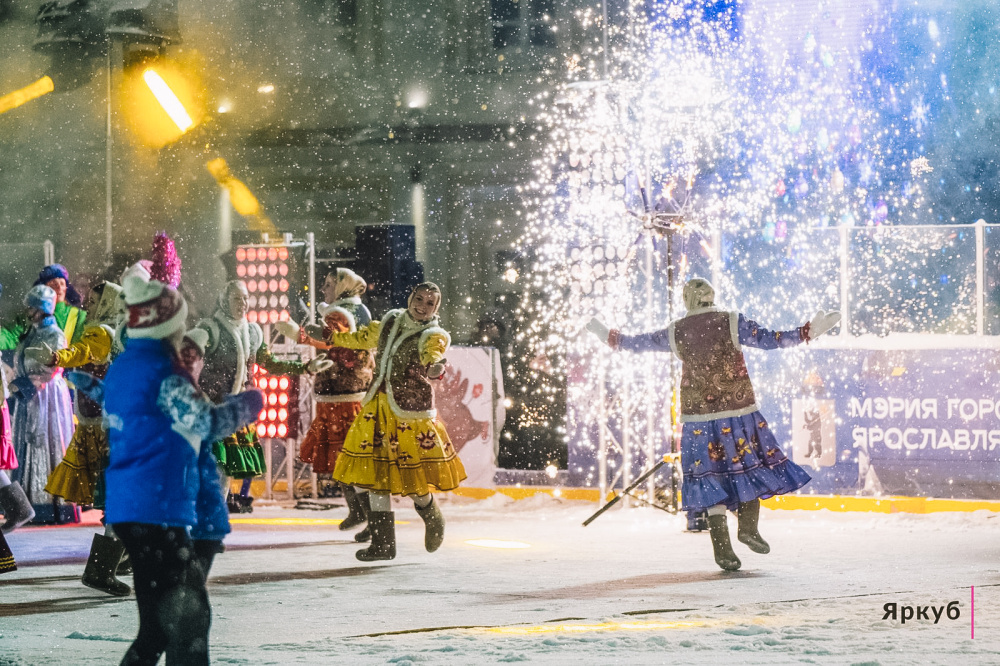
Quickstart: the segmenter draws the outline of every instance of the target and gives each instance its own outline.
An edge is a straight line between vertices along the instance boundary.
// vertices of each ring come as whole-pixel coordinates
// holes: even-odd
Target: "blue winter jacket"
[[[217,461],[213,454],[210,442],[203,442],[197,463],[200,482],[196,503],[197,523],[192,529],[191,536],[197,540],[222,540],[231,530],[228,507],[226,503],[226,498],[221,487]]]
[[[164,340],[130,339],[128,346],[111,364],[104,382],[104,403],[110,443],[110,462],[105,472],[107,493],[105,512],[107,523],[133,522],[180,527],[192,526],[196,521],[195,504],[199,486],[199,472],[195,450],[187,440],[171,428],[172,420],[157,404],[162,381],[174,373],[171,355]]]

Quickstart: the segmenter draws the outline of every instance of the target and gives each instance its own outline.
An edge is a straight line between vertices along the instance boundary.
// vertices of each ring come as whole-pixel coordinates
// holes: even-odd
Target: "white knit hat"
[[[169,336],[175,332],[184,328],[188,312],[188,307],[182,295],[174,289],[156,280],[146,280],[139,275],[129,275],[124,279],[123,290],[125,303],[128,309],[128,337],[133,338],[161,339]]]
[[[202,357],[205,357],[207,346],[209,342],[209,334],[206,330],[199,328],[189,330],[185,334],[185,340],[189,341],[197,347]]]

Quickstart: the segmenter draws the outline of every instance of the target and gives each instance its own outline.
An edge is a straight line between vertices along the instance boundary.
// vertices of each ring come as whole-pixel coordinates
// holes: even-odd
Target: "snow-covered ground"
[[[770,556],[755,555],[736,543],[744,568],[734,575],[721,572],[713,562],[708,535],[684,533],[682,518],[652,509],[612,510],[585,529],[580,525],[596,506],[541,497],[517,501],[500,496],[482,502],[445,496],[442,506],[448,521],[447,541],[439,553],[427,554],[422,548],[422,524],[408,503],[397,507],[398,555],[395,561],[366,565],[354,560],[355,544],[331,522],[346,510],[312,511],[262,506],[247,519],[267,519],[266,524],[240,523],[227,541],[230,550],[216,560],[209,586],[213,609],[212,656],[215,663],[282,664],[470,664],[517,662],[544,664],[963,664],[1000,664],[1000,515],[994,513],[897,515],[762,510],[761,531],[773,546]],[[107,664],[120,659],[138,626],[134,600],[112,598],[80,586],[78,581],[95,527],[21,529],[8,537],[22,568],[0,578],[0,664]],[[883,619],[883,605],[942,607],[957,600],[961,618],[897,621]],[[465,542],[475,539],[516,541],[531,545],[522,549],[482,548]],[[970,601],[975,586],[975,639]],[[300,519],[291,525],[274,524],[283,518]]]

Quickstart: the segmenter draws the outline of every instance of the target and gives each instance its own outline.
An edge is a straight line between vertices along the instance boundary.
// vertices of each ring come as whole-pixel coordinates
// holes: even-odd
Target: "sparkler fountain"
[[[578,332],[594,313],[625,332],[660,329],[681,313],[680,295],[671,288],[696,274],[711,278],[723,302],[738,296],[741,307],[773,324],[783,318],[789,326],[820,307],[837,307],[840,236],[830,232],[820,244],[807,232],[834,222],[846,228],[862,219],[881,224],[873,210],[916,211],[923,203],[918,178],[906,178],[907,155],[891,156],[885,128],[879,128],[857,55],[876,18],[863,12],[827,34],[798,33],[799,43],[778,27],[797,11],[795,26],[822,22],[808,10],[760,3],[669,3],[656,5],[652,14],[634,2],[624,26],[607,26],[611,51],[606,62],[573,55],[568,61],[569,82],[534,101],[551,140],[532,181],[522,189],[528,209],[526,231],[514,247],[530,261],[519,315],[521,337],[532,348],[534,393],[543,402],[563,380],[567,391],[566,438],[570,445],[570,476],[576,483],[599,486],[602,499],[610,488],[628,486],[633,475],[674,450],[676,364],[672,358],[613,355]],[[815,264],[804,281],[781,279],[792,267]],[[584,29],[602,21],[585,12],[580,18]],[[653,480],[649,480],[646,501],[653,501]]]

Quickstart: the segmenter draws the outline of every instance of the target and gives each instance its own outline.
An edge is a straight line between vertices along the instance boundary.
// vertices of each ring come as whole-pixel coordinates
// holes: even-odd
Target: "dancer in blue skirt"
[[[806,324],[790,331],[770,331],[740,313],[723,311],[714,307],[715,290],[707,280],[697,277],[687,282],[682,292],[687,314],[663,330],[631,336],[609,328],[595,317],[586,327],[613,348],[637,352],[672,351],[682,360],[681,401],[683,486],[682,499],[683,510],[707,510],[715,560],[723,570],[737,571],[742,564],[733,550],[726,521],[726,509],[738,513],[738,539],[755,552],[765,554],[771,549],[758,532],[759,500],[798,490],[810,480],[808,473],[785,456],[759,410],[742,351],[743,345],[767,350],[794,346],[817,338],[837,324],[841,313],[820,311]]]

